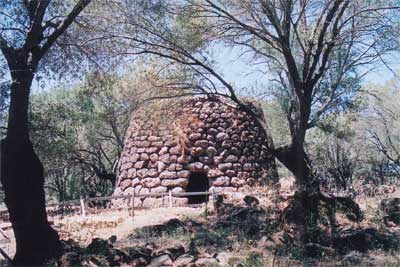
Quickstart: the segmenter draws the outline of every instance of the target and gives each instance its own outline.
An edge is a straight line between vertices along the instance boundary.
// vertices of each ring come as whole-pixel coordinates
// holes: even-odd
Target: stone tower
[[[242,187],[268,183],[276,174],[276,168],[274,159],[268,148],[269,144],[264,133],[247,114],[239,110],[238,106],[231,101],[216,97],[212,98],[200,97],[186,97],[158,101],[147,105],[135,112],[131,119],[125,138],[125,146],[120,160],[118,177],[114,195],[149,193],[161,193],[170,191],[174,193],[185,192],[198,192],[213,189],[217,191],[236,191]],[[204,197],[192,197],[190,198],[173,198],[179,204],[204,202]],[[160,199],[135,199],[138,205],[153,205],[155,201],[164,201]]]

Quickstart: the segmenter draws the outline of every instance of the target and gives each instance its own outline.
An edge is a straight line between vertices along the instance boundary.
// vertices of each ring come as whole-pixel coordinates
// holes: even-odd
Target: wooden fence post
[[[218,215],[218,211],[216,205],[216,196],[214,188],[212,190],[212,195],[213,209],[216,215]]]
[[[83,199],[84,198],[80,198],[81,209],[81,213],[83,217],[86,217],[85,202]]]
[[[131,206],[131,216],[134,217],[134,206],[135,192],[133,192],[133,194],[131,196],[131,204],[130,202]]]
[[[169,191],[169,206],[171,209],[173,205],[172,200],[172,191]]]

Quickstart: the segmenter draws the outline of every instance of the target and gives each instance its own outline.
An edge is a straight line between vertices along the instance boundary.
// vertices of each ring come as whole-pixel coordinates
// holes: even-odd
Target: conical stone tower
[[[268,183],[276,177],[276,168],[274,159],[268,148],[272,144],[268,144],[266,135],[247,114],[240,110],[234,102],[220,98],[192,97],[181,98],[158,101],[147,105],[135,112],[131,119],[125,138],[125,145],[120,161],[118,178],[114,195],[119,195],[151,193],[161,193],[170,191],[174,193],[185,192],[201,192],[213,189],[217,192],[222,191],[236,191],[245,186],[251,186]],[[160,204],[166,199],[142,198],[136,198],[134,204],[148,206]],[[193,197],[189,198],[174,198],[175,204],[196,203],[204,201],[205,197]]]

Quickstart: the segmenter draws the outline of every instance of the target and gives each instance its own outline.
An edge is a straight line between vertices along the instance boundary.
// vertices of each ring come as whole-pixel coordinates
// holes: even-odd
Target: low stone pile
[[[179,242],[172,242],[161,247],[149,242],[141,246],[124,249],[115,249],[113,243],[117,240],[113,237],[108,240],[95,238],[86,248],[82,248],[71,241],[64,242],[64,246],[67,250],[60,259],[59,266],[65,267],[86,266],[100,266],[104,267],[113,266],[137,266],[158,267],[163,266],[186,267],[190,266],[194,267],[217,266],[224,266],[219,264],[223,259],[216,253],[212,254],[204,253],[193,253],[188,246]]]

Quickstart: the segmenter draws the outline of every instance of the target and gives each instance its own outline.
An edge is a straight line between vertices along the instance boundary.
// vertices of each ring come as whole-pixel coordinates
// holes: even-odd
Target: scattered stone
[[[201,258],[199,259],[195,262],[196,266],[209,267],[213,267],[218,266],[218,261],[214,258]]]
[[[174,265],[177,267],[185,267],[189,265],[190,263],[194,262],[194,256],[193,256],[189,254],[185,254],[180,256],[174,261]]]
[[[172,265],[172,261],[169,255],[165,254],[166,255],[163,255],[153,258],[150,263],[147,267],[157,267],[169,265]]]

